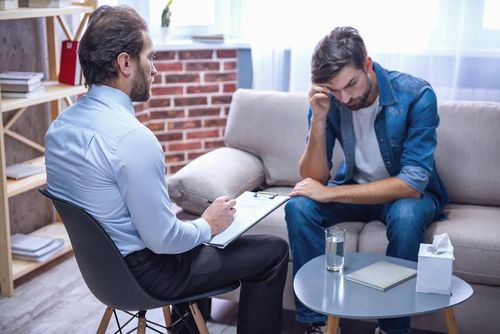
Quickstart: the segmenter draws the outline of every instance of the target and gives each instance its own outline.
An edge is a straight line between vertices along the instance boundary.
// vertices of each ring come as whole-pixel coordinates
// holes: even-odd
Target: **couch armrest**
[[[264,167],[260,159],[253,155],[244,151],[232,148],[224,147],[215,150],[201,156],[186,165],[167,180],[169,194],[172,201],[186,211],[194,214],[201,215],[208,206],[207,200],[211,201],[220,196],[225,195],[234,198],[246,190],[254,190],[260,185],[264,183],[265,177]]]

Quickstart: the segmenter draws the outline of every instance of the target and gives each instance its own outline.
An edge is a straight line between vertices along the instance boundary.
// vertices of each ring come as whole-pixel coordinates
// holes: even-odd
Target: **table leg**
[[[458,332],[457,328],[454,314],[453,307],[449,307],[444,310],[444,314],[446,323],[447,333],[450,334],[457,334]]]
[[[326,334],[337,334],[340,318],[333,316],[328,316],[327,321],[327,323]]]

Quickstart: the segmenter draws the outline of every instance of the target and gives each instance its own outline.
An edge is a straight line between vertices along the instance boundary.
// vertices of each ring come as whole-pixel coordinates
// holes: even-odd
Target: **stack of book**
[[[66,7],[71,6],[72,2],[72,0],[19,0],[19,6],[22,7],[46,8],[55,8]]]
[[[5,10],[18,8],[18,0],[0,0],[0,10]]]
[[[34,235],[18,234],[11,235],[11,248],[13,257],[21,259],[42,262],[50,258],[62,250],[64,246],[64,239],[46,237]]]
[[[39,94],[44,91],[44,87],[42,84],[43,73],[35,72],[25,72],[8,71],[0,73],[0,81],[1,93],[2,97],[11,98],[26,98],[34,96]]]

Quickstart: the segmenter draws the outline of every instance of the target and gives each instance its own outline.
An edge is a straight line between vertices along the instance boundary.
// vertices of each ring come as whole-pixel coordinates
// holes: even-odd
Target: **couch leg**
[[[196,303],[193,303],[189,305],[191,312],[192,315],[195,321],[197,327],[200,334],[209,334],[209,333],[204,320],[198,307]]]
[[[99,325],[97,332],[97,334],[103,334],[105,333],[110,321],[111,316],[113,313],[113,308],[107,307]]]
[[[446,323],[447,333],[450,334],[457,334],[458,332],[455,319],[453,307],[449,307],[444,310],[444,314]]]

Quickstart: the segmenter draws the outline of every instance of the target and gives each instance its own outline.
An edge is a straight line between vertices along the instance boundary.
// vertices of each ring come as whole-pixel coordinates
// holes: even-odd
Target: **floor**
[[[67,255],[62,259],[46,266],[41,270],[26,278],[16,287],[14,296],[10,298],[0,297],[0,333],[19,334],[29,334],[52,333],[62,334],[95,333],[104,310],[104,306],[92,296],[81,278],[77,264],[72,255]],[[213,298],[211,318],[207,324],[210,334],[236,334],[237,303]],[[370,323],[341,319],[342,334],[356,333],[363,334],[372,334],[376,323]],[[283,314],[283,333],[292,334],[304,333],[304,326],[294,321],[294,312],[286,310]],[[163,323],[163,316],[161,310],[148,311],[147,318],[159,323]],[[107,333],[113,333],[118,329],[112,318]],[[431,332],[415,331],[412,334],[432,334]],[[127,332],[134,327],[131,324],[123,333]],[[120,315],[119,319],[123,320],[125,315]],[[155,333],[149,329],[146,333]]]

